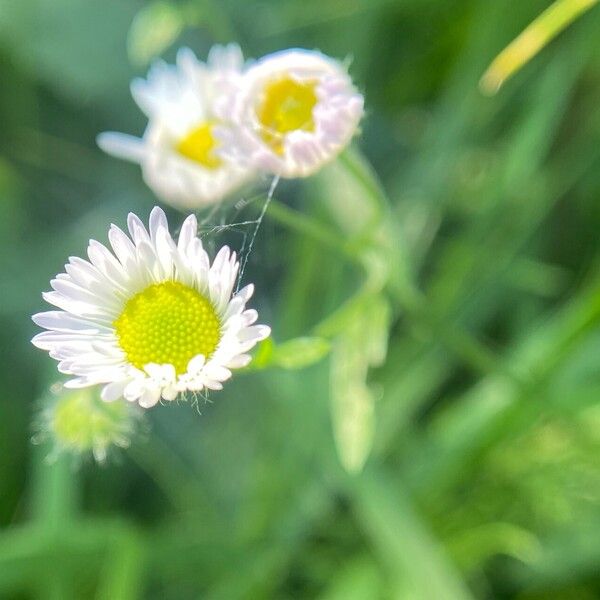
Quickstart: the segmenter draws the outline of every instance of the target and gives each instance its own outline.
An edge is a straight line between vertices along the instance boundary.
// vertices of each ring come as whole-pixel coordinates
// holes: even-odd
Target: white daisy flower
[[[305,50],[286,50],[264,57],[248,69],[239,83],[238,92],[230,97],[230,103],[226,108],[227,114],[235,124],[235,128],[217,128],[215,134],[223,141],[224,149],[234,160],[245,161],[255,167],[283,177],[293,178],[311,175],[343,150],[356,132],[363,113],[363,97],[355,88],[346,70],[341,63],[318,52]]]
[[[235,89],[243,67],[243,57],[238,45],[212,47],[206,65],[198,61],[190,49],[184,48],[178,52],[176,67],[159,61],[152,66],[146,80],[139,78],[132,81],[131,90],[135,101],[148,118],[148,124],[142,139],[115,132],[105,132],[98,136],[98,145],[108,153],[140,164],[146,184],[164,201],[178,207],[195,208],[218,202],[250,179],[252,171],[221,155],[221,143],[214,136],[214,128],[219,122],[216,115],[220,107]]]
[[[123,397],[146,408],[153,406],[161,399],[173,401],[180,392],[222,389],[222,382],[230,378],[232,369],[246,366],[251,359],[247,352],[270,334],[270,327],[256,324],[257,312],[245,307],[253,292],[253,285],[248,285],[233,295],[239,267],[235,254],[226,246],[220,249],[212,265],[197,235],[197,222],[194,214],[186,218],[176,243],[170,235],[165,214],[160,208],[151,211],[148,231],[137,216],[130,213],[128,219],[129,236],[113,224],[108,235],[112,250],[92,239],[88,248],[89,261],[72,256],[65,268],[51,283],[53,291],[43,294],[44,299],[60,309],[33,315],[34,322],[48,331],[36,335],[31,342],[59,361],[58,370],[73,377],[65,385],[71,389],[103,384],[102,399],[110,401]]]

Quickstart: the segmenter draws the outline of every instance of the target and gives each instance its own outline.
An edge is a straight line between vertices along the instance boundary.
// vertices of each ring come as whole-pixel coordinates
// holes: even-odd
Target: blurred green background
[[[559,36],[492,97],[483,95],[477,83],[492,59],[550,3],[546,0],[218,0],[146,3],[130,0],[0,0],[0,380],[0,598],[249,599],[275,598],[452,600],[457,599],[586,600],[600,597],[600,81],[600,8],[593,8]],[[58,375],[53,361],[28,342],[35,331],[29,315],[45,308],[40,295],[70,255],[83,255],[88,238],[105,241],[109,222],[123,225],[130,209],[146,218],[155,200],[136,168],[103,155],[95,146],[96,133],[109,129],[141,134],[145,121],[129,96],[128,83],[157,53],[172,61],[178,45],[190,45],[202,59],[214,42],[237,41],[250,58],[290,46],[310,47],[351,62],[350,72],[365,96],[367,113],[356,149],[309,181],[281,183],[259,234],[244,277],[258,285],[254,305],[273,327],[275,346],[262,348],[264,370],[239,375],[208,403],[161,406],[147,412],[129,449],[116,451],[105,465],[65,457],[47,465],[52,443],[31,444],[35,421]],[[228,229],[206,242],[241,245],[243,232]],[[224,207],[219,217],[226,224],[238,219],[237,209]],[[243,210],[252,218],[262,206],[257,200]],[[183,216],[171,210],[173,224]]]

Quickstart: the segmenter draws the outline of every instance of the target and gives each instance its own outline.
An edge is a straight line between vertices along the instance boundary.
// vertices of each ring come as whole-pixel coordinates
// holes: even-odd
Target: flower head
[[[346,70],[339,62],[316,51],[300,50],[286,50],[266,56],[249,68],[240,80],[237,93],[231,96],[227,112],[236,127],[231,128],[216,128],[216,134],[223,142],[225,152],[239,161],[246,161],[254,167],[284,177],[302,177],[311,175],[345,148],[355,133],[363,113],[363,96],[356,91]]]
[[[119,448],[127,448],[130,444],[133,436],[138,434],[141,422],[139,409],[130,404],[120,402],[108,403],[100,401],[97,391],[92,388],[71,390],[62,390],[60,386],[54,386],[59,388],[55,393],[45,399],[45,406],[36,419],[34,440],[36,443],[49,442],[51,446],[50,459],[65,453],[82,458],[91,454],[97,462],[104,462],[110,453]]]
[[[108,132],[98,135],[98,145],[108,153],[140,164],[145,181],[161,199],[176,206],[187,208],[199,207],[219,201],[249,180],[252,171],[222,155],[222,144],[214,135],[215,127],[220,124],[216,114],[224,112],[220,108],[236,87],[243,67],[243,58],[238,45],[214,46],[205,64],[197,60],[191,49],[183,48],[178,52],[176,67],[159,61],[152,66],[146,79],[137,78],[132,82],[131,89],[135,101],[148,118],[148,124],[142,139],[120,133]]]
[[[197,235],[197,220],[192,214],[183,223],[177,242],[171,237],[164,212],[156,207],[151,212],[148,231],[137,216],[130,213],[128,219],[129,236],[113,224],[108,235],[112,250],[92,239],[88,248],[89,261],[72,256],[64,269],[51,283],[53,291],[43,294],[44,299],[62,310],[43,312],[32,316],[35,323],[48,330],[35,336],[32,342],[59,362],[58,370],[73,377],[64,386],[74,388],[103,384],[102,398],[108,402],[123,397],[148,409],[161,399],[174,400],[180,392],[208,389],[218,390],[231,375],[231,369],[247,366],[251,359],[247,352],[270,334],[270,327],[255,324],[258,313],[245,307],[254,290],[251,284],[233,294],[239,268],[235,253],[225,246],[221,248],[212,264]]]

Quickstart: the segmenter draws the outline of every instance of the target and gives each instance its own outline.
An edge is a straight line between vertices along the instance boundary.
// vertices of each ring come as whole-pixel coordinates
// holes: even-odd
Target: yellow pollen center
[[[143,369],[148,363],[173,364],[178,375],[186,373],[189,361],[199,354],[210,357],[217,347],[220,337],[220,321],[210,301],[196,290],[181,283],[173,281],[167,281],[151,285],[128,300],[122,313],[113,323],[119,343],[126,355],[129,362],[139,369]]]
[[[266,143],[278,154],[284,154],[283,141],[285,134],[297,130],[314,131],[315,125],[313,117],[313,110],[318,100],[315,89],[317,81],[299,81],[287,76],[282,78],[275,79],[265,85],[260,103],[256,109],[257,118],[262,127],[261,135]]]
[[[214,122],[207,121],[192,130],[177,142],[176,149],[179,153],[190,160],[198,163],[208,169],[216,169],[221,166],[222,162],[220,158],[213,152],[218,144],[213,134]]]

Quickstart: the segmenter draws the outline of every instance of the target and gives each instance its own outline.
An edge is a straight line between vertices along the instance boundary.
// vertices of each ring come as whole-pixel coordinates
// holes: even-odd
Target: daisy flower
[[[98,144],[106,152],[117,157],[140,163],[145,183],[165,202],[184,208],[195,208],[218,202],[250,179],[252,171],[241,166],[239,161],[231,161],[221,155],[221,143],[214,137],[214,128],[219,122],[216,116],[220,106],[235,88],[243,67],[243,57],[238,45],[212,47],[206,65],[198,61],[190,49],[184,48],[177,53],[176,67],[159,61],[152,66],[146,79],[137,78],[132,82],[131,91],[135,101],[148,118],[148,124],[142,138],[114,132],[105,132],[98,136]]]
[[[186,218],[176,243],[171,236],[164,211],[156,207],[151,211],[148,231],[137,216],[130,213],[128,217],[129,236],[113,224],[108,235],[112,250],[92,239],[87,250],[89,261],[71,256],[64,272],[51,281],[53,291],[43,294],[44,299],[60,309],[33,315],[33,322],[48,330],[35,336],[32,342],[59,362],[58,371],[75,377],[66,382],[65,387],[80,388],[102,384],[102,400],[111,401],[123,397],[145,408],[154,406],[160,399],[174,400],[180,392],[221,389],[223,382],[231,377],[231,369],[247,366],[251,359],[247,352],[270,334],[270,327],[255,324],[258,313],[245,307],[254,290],[251,284],[232,294],[239,267],[235,253],[225,246],[221,248],[212,264],[197,235],[197,222],[194,214]]]
[[[259,169],[284,177],[303,177],[313,174],[343,150],[356,132],[363,113],[363,97],[354,87],[348,74],[341,63],[318,52],[305,50],[286,50],[266,56],[249,68],[240,80],[237,94],[231,95],[227,113],[237,127],[228,129],[217,128],[216,134],[223,142],[227,153],[240,162],[244,161]]]

